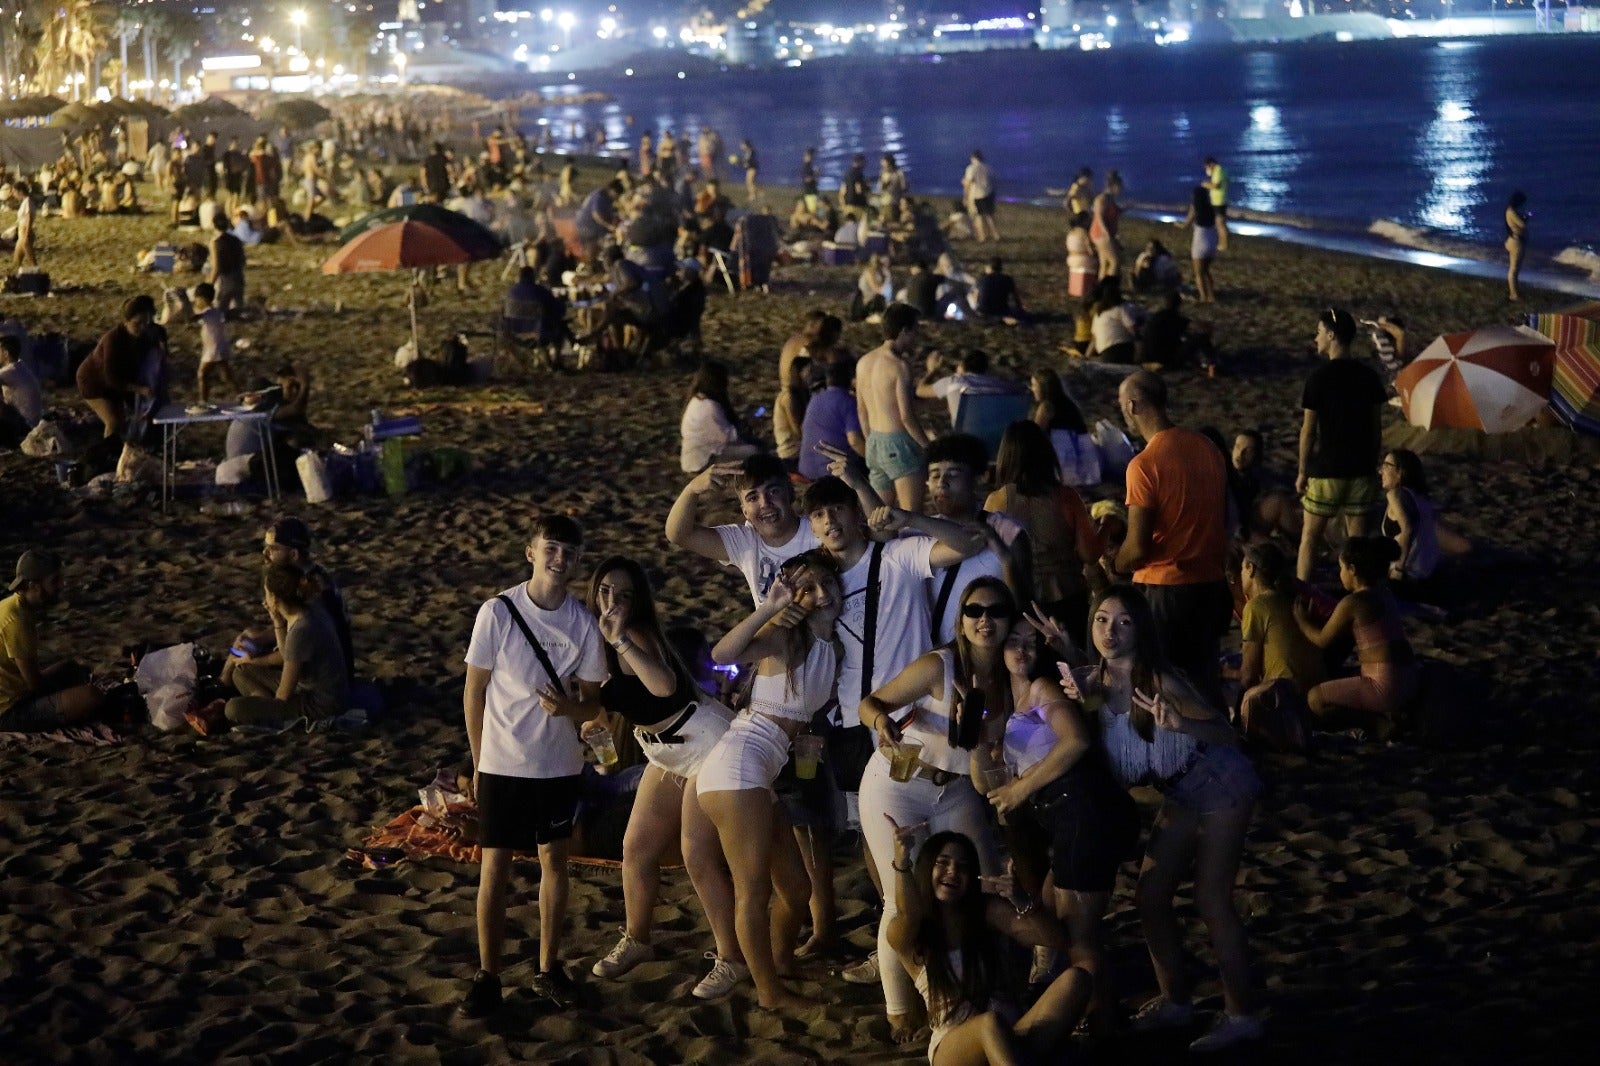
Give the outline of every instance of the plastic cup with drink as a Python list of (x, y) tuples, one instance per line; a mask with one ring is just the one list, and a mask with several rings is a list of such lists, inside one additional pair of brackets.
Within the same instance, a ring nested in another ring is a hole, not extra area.
[(794, 741), (793, 747), (795, 762), (795, 773), (797, 778), (803, 780), (815, 779), (822, 756), (824, 741), (822, 737), (810, 734), (806, 734), (797, 737)]
[(891, 779), (900, 783), (909, 782), (916, 774), (923, 745), (915, 741), (901, 740), (893, 745), (888, 752), (891, 763)]
[(610, 730), (602, 726), (588, 731), (584, 738), (595, 754), (597, 763), (601, 766), (611, 766), (617, 762), (618, 757), (613, 738)]

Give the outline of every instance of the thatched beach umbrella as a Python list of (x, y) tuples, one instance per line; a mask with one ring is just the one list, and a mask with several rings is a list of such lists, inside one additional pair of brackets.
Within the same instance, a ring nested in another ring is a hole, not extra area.
[(0, 119), (40, 118), (52, 115), (66, 106), (65, 102), (53, 96), (27, 96), (0, 102)]
[(209, 120), (247, 117), (247, 113), (235, 105), (219, 97), (211, 96), (192, 104), (186, 105), (172, 112), (172, 118), (179, 122), (188, 124), (201, 122)]
[(72, 102), (53, 112), (50, 122), (54, 126), (71, 128), (94, 124), (99, 121), (99, 117), (93, 108), (82, 102)]
[(325, 106), (309, 98), (298, 97), (279, 100), (268, 107), (262, 114), (263, 120), (294, 130), (308, 129), (332, 118), (332, 113)]

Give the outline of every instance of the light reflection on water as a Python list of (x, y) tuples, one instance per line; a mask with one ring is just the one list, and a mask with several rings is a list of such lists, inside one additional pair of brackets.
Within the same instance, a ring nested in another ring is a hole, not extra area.
[(1418, 201), (1418, 217), (1426, 226), (1458, 232), (1469, 225), (1473, 208), (1486, 202), (1484, 180), (1493, 151), (1484, 124), (1477, 119), (1475, 106), (1478, 80), (1475, 51), (1439, 49), (1430, 55), (1430, 82), (1438, 101), (1436, 115), (1419, 136), (1415, 150), (1425, 172), (1432, 175), (1431, 185)]
[[(639, 135), (667, 128), (692, 138), (702, 123), (717, 127), (731, 152), (742, 135), (751, 135), (762, 155), (764, 180), (794, 185), (802, 147), (816, 144), (825, 189), (835, 188), (858, 151), (875, 175), (880, 152), (895, 151), (917, 194), (953, 195), (973, 147), (989, 155), (1003, 198), (1027, 199), (1067, 185), (1077, 166), (1121, 170), (1133, 199), (1181, 204), (1200, 175), (1200, 156), (1214, 152), (1230, 170), (1234, 202), (1257, 210), (1327, 218), (1362, 231), (1377, 217), (1447, 230), (1454, 236), (1498, 244), (1501, 205), (1512, 188), (1526, 188), (1539, 210), (1537, 242), (1599, 242), (1600, 138), (1600, 64), (1577, 64), (1576, 44), (1505, 39), (1484, 42), (1397, 42), (1241, 50), (1120, 52), (1078, 61), (1039, 55), (989, 62), (873, 66), (845, 75), (833, 68), (731, 77), (728, 83), (624, 80), (586, 85), (619, 95), (615, 103), (559, 106), (546, 111), (559, 148), (572, 146), (571, 123), (602, 121), (613, 151), (629, 151)], [(1562, 85), (1546, 75), (1562, 68)]]

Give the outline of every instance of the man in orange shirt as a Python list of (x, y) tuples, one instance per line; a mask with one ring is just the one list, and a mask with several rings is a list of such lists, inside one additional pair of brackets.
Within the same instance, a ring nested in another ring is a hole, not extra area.
[(1148, 443), (1127, 469), (1128, 534), (1106, 568), (1114, 577), (1129, 575), (1151, 603), (1164, 653), (1217, 706), (1222, 707), (1218, 673), (1219, 646), (1230, 620), (1232, 603), (1225, 577), (1226, 543), (1226, 461), (1216, 445), (1199, 433), (1175, 426), (1168, 416), (1166, 383), (1159, 375), (1142, 370), (1126, 378), (1119, 389), (1119, 402), (1126, 424)]

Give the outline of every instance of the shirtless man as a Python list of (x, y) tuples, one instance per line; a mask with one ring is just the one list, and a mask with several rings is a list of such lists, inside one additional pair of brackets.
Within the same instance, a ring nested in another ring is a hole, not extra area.
[(857, 366), (856, 388), (859, 419), (867, 440), (867, 461), (871, 486), (893, 506), (920, 513), (925, 495), (926, 468), (924, 454), (929, 439), (913, 409), (914, 386), (907, 358), (916, 348), (919, 315), (907, 304), (891, 304), (882, 316), (884, 343), (863, 356)]

